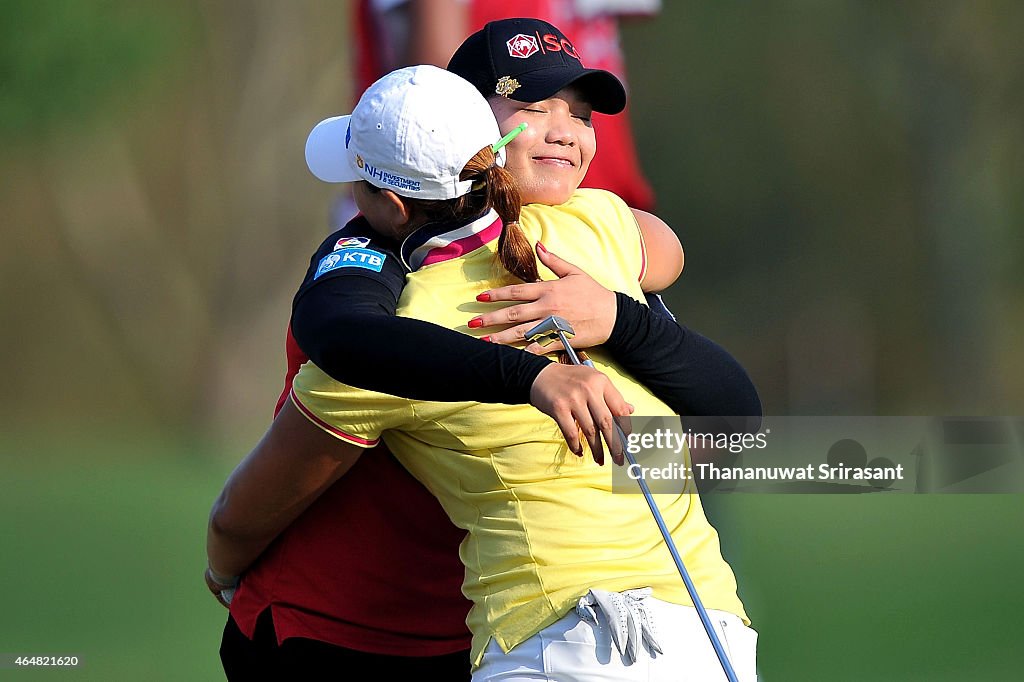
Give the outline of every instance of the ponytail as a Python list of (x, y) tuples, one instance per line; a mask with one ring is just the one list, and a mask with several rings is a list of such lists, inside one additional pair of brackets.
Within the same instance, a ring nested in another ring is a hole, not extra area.
[(486, 192), (486, 203), (497, 212), (503, 223), (503, 228), (497, 244), (497, 257), (499, 262), (509, 273), (525, 282), (533, 282), (540, 279), (532, 248), (518, 222), (521, 205), (521, 199), (517, 184), (510, 172), (496, 163), (495, 153), (489, 148), (484, 148), (467, 163), (459, 179), (473, 178), (477, 182), (483, 184), (482, 191)]
[(493, 208), (503, 223), (502, 231), (497, 244), (497, 260), (509, 273), (525, 282), (534, 282), (540, 279), (536, 260), (532, 248), (518, 222), (521, 206), (521, 197), (515, 180), (509, 171), (497, 165), (495, 152), (486, 146), (467, 162), (460, 175), (460, 180), (472, 180), (473, 184), (470, 193), (454, 199), (445, 201), (405, 200), (415, 208), (424, 212), (428, 220), (468, 220)]

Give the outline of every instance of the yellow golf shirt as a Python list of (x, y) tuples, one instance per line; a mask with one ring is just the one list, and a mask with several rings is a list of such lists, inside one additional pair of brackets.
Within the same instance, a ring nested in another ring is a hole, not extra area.
[[(650, 585), (656, 598), (680, 604), (692, 604), (642, 494), (612, 494), (612, 465), (597, 466), (588, 455), (580, 459), (569, 451), (554, 421), (529, 405), (430, 402), (410, 400), (343, 385), (308, 362), (295, 378), (292, 397), (299, 409), (321, 428), (346, 441), (368, 447), (382, 437), (399, 461), (437, 497), (455, 524), (469, 532), (459, 552), (467, 571), (463, 591), (474, 603), (467, 621), (473, 634), (472, 661), (477, 665), (491, 637), (506, 651), (565, 615), (590, 588), (618, 591)], [(568, 203), (558, 207), (524, 206), (521, 224), (531, 243), (541, 240), (549, 250), (583, 268), (604, 286), (644, 300), (639, 284), (645, 261), (643, 242), (631, 211), (615, 195), (599, 190), (579, 190)], [(465, 225), (429, 242), (431, 255), (422, 250), (412, 263), (425, 263), (408, 276), (397, 314), (430, 321), (467, 334), (480, 334), (466, 326), (469, 319), (496, 306), (475, 301), (476, 294), (511, 282), (495, 261), (496, 235), (490, 215), (470, 226), (483, 245), (467, 253), (451, 245), (467, 243)], [(747, 620), (738, 596), (733, 573), (721, 555), (717, 533), (706, 520), (697, 494), (655, 494), (659, 508), (706, 607), (731, 612)], [(587, 350), (597, 369), (607, 374), (639, 416), (670, 415), (670, 409), (624, 372), (599, 348)], [(423, 357), (424, 381), (445, 381), (431, 374), (431, 358)], [(396, 553), (395, 561), (407, 561), (414, 572), (416, 560)], [(555, 276), (540, 266), (545, 280)]]

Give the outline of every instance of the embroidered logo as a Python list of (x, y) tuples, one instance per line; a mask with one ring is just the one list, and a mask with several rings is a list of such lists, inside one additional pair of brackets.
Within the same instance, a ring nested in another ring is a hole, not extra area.
[(508, 76), (503, 76), (496, 82), (495, 93), (504, 97), (508, 97), (518, 89), (521, 85), (516, 79)]
[(507, 41), (508, 52), (511, 57), (526, 59), (540, 51), (539, 45), (536, 37), (524, 34), (517, 34)]
[(403, 177), (386, 170), (381, 169), (363, 161), (363, 159), (357, 155), (356, 161), (359, 168), (368, 178), (371, 183), (380, 187), (380, 182), (397, 188), (417, 192), (421, 191), (421, 181)]
[(357, 248), (348, 248), (328, 255), (321, 260), (314, 275), (314, 279), (339, 268), (360, 268), (380, 272), (386, 259), (386, 255), (369, 249)]
[(330, 254), (322, 259), (319, 264), (316, 272), (314, 276), (315, 280), (325, 273), (335, 268), (341, 259), (341, 256), (336, 254)]
[(338, 239), (334, 247), (335, 250), (350, 248), (363, 248), (368, 246), (370, 242), (370, 238), (366, 237), (343, 237)]

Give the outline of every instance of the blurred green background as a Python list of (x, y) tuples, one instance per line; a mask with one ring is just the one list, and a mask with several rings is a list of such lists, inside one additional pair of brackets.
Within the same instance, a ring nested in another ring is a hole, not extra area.
[[(266, 426), (282, 379), (284, 332), (291, 296), (326, 228), (332, 189), (311, 180), (301, 154), (306, 133), (317, 120), (351, 106), (347, 2), (3, 0), (0, 29), (0, 190), (5, 248), (0, 249), (0, 317), (5, 323), (0, 434), (0, 654), (78, 654), (84, 665), (75, 671), (0, 671), (0, 679), (221, 679), (216, 650), (224, 615), (201, 584), (206, 514), (226, 475)], [(642, 157), (659, 195), (659, 213), (677, 229), (687, 249), (687, 271), (666, 298), (683, 321), (727, 345), (752, 373), (769, 414), (1024, 415), (1024, 49), (1024, 5), (1011, 0), (721, 2), (667, 2), (660, 18), (626, 25), (633, 118)], [(1016, 577), (1024, 559), (1021, 496), (767, 496), (708, 500), (760, 636), (760, 668), (764, 680), (1017, 680), (1023, 659), (1013, 633), (1024, 598)]]

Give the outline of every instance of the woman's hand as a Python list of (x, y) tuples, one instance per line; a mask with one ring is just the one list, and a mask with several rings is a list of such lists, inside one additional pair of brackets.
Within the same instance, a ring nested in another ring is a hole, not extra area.
[[(540, 242), (536, 249), (539, 260), (560, 278), (556, 280), (506, 286), (484, 292), (477, 299), (488, 302), (515, 301), (524, 302), (481, 315), (470, 326), (484, 328), (512, 323), (516, 325), (485, 338), (492, 343), (513, 344), (524, 341), (525, 332), (549, 316), (556, 315), (564, 318), (572, 324), (576, 334), (570, 344), (575, 348), (585, 348), (602, 344), (607, 340), (615, 324), (616, 312), (616, 294), (602, 286), (581, 269), (546, 250)], [(545, 349), (537, 343), (530, 344), (524, 349), (537, 355), (561, 349), (561, 342), (556, 342)]]
[(626, 402), (607, 376), (592, 367), (553, 363), (543, 369), (534, 381), (530, 393), (530, 403), (556, 421), (571, 451), (580, 456), (584, 455), (581, 437), (586, 438), (596, 463), (604, 465), (604, 451), (601, 441), (602, 435), (609, 446), (613, 462), (623, 465), (625, 443), (620, 442), (615, 429), (616, 417), (628, 417), (635, 409)]
[(226, 580), (221, 576), (214, 575), (212, 569), (208, 567), (204, 574), (205, 581), (208, 588), (220, 604), (226, 608), (230, 608), (230, 603), (238, 583), (238, 578)]

